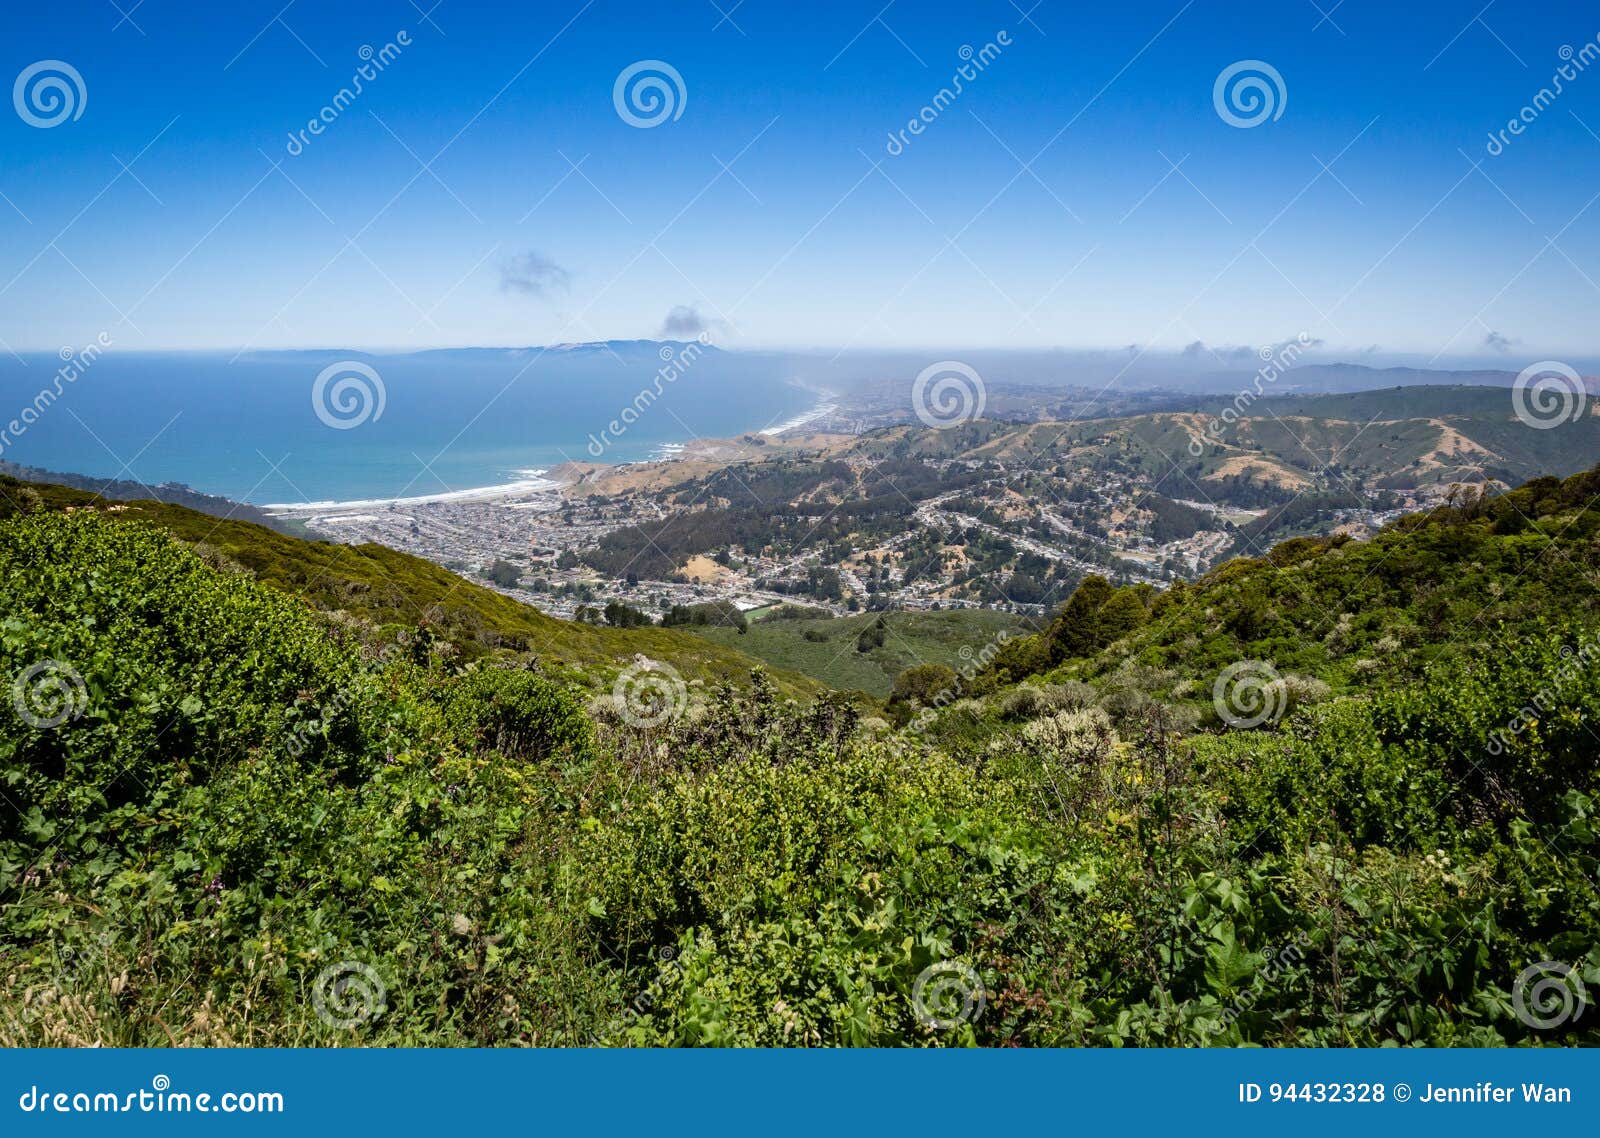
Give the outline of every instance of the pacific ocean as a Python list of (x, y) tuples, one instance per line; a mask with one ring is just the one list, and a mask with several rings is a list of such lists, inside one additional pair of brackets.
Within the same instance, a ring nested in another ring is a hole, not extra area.
[(197, 490), (257, 504), (419, 496), (516, 482), (568, 460), (615, 463), (644, 460), (695, 437), (732, 437), (785, 423), (815, 405), (821, 396), (787, 381), (782, 356), (724, 352), (695, 344), (626, 341), (600, 346), (547, 349), (454, 349), (391, 355), (331, 350), (229, 354), (121, 352), (114, 346), (78, 365), (46, 353), (0, 358), (0, 459), (45, 469), (149, 483), (182, 482)]

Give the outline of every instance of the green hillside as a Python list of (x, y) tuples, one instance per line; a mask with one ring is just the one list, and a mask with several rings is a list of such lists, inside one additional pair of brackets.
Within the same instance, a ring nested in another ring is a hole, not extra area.
[[(898, 731), (831, 692), (805, 705), (784, 699), (762, 672), (743, 686), (684, 686), (636, 674), (615, 699), (592, 698), (624, 638), (575, 641), (570, 659), (491, 650), (513, 618), (484, 596), (460, 610), (443, 582), (407, 560), (219, 529), (169, 507), (106, 508), (49, 488), (4, 487), (13, 507), (0, 523), (0, 670), (12, 683), (0, 726), (0, 1045), (1482, 1046), (1600, 1044), (1587, 994), (1600, 984), (1600, 508), (1600, 470), (1401, 521), (1370, 542), (1297, 540), (1164, 593), (1087, 578), (1041, 633), (1007, 642), (993, 667), (953, 686), (902, 684), (910, 724)], [(385, 626), (320, 612), (341, 588)], [(468, 652), (398, 615), (432, 607)], [(273, 582), (305, 583), (317, 608)], [(701, 638), (708, 659), (734, 656)]]
[(1001, 638), (1022, 635), (1026, 626), (1022, 618), (990, 610), (953, 610), (940, 612), (896, 612), (882, 615), (882, 636), (871, 631), (879, 621), (879, 614), (804, 620), (757, 620), (744, 633), (727, 627), (700, 627), (692, 630), (696, 635), (750, 655), (772, 666), (812, 677), (837, 690), (860, 690), (880, 699), (888, 696), (895, 677), (908, 668), (922, 664), (941, 664), (956, 671), (973, 664), (976, 656)]
[[(532, 653), (545, 668), (561, 672), (578, 681), (600, 686), (640, 655), (674, 666), (686, 682), (745, 681), (752, 658), (676, 631), (652, 628), (622, 630), (558, 620), (516, 600), (465, 579), (429, 561), (376, 544), (350, 545), (298, 539), (248, 522), (221, 519), (172, 504), (152, 502), (108, 502), (85, 491), (0, 477), (0, 520), (26, 511), (95, 510), (124, 521), (147, 521), (161, 528), (223, 570), (241, 571), (324, 612), (342, 614), (369, 625), (369, 640), (422, 626), (470, 659), (492, 652)], [(781, 671), (772, 678), (784, 694), (807, 696), (821, 689), (812, 679)]]

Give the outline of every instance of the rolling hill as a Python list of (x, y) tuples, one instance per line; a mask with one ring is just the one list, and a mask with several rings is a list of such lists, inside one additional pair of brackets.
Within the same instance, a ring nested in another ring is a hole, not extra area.
[[(545, 666), (598, 688), (641, 655), (673, 666), (686, 681), (746, 683), (756, 660), (735, 650), (670, 628), (614, 629), (559, 620), (423, 559), (373, 544), (355, 546), (300, 539), (244, 521), (213, 517), (179, 505), (146, 501), (110, 501), (83, 490), (0, 477), (0, 519), (28, 513), (91, 510), (121, 521), (143, 521), (155, 525), (223, 569), (244, 573), (321, 611), (345, 615), (378, 629), (425, 625), (468, 658), (499, 652), (532, 654)], [(786, 693), (804, 697), (821, 690), (815, 680), (782, 670), (773, 673), (773, 681)]]

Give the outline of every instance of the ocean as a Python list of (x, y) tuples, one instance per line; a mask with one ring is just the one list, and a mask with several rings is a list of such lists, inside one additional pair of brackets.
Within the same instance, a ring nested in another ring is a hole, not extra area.
[(227, 354), (87, 352), (0, 357), (0, 459), (57, 471), (155, 483), (182, 482), (197, 490), (259, 505), (429, 496), (518, 483), (537, 484), (545, 471), (565, 461), (620, 463), (664, 457), (689, 440), (771, 430), (804, 417), (826, 397), (787, 381), (782, 356), (723, 352), (694, 344), (630, 341), (559, 349), (453, 349), (397, 355), (320, 351)]

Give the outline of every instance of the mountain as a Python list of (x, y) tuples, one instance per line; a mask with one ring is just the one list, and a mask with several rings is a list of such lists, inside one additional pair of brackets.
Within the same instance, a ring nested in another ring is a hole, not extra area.
[[(1339, 362), (1335, 363), (1301, 363), (1287, 369), (1269, 386), (1272, 391), (1288, 394), (1324, 394), (1419, 386), (1474, 386), (1511, 387), (1518, 372), (1492, 369), (1466, 370), (1442, 370), (1397, 366), (1377, 368), (1359, 364)], [(1244, 370), (1208, 374), (1204, 384), (1213, 391), (1225, 391), (1235, 386), (1248, 386), (1254, 379), (1257, 372)]]
[(1490, 479), (1514, 484), (1545, 474), (1569, 474), (1588, 466), (1600, 451), (1600, 417), (1592, 413), (1552, 430), (1536, 430), (1518, 421), (1509, 392), (1484, 386), (1400, 386), (1342, 394), (1271, 394), (1246, 400), (1222, 396), (1200, 397), (1189, 410), (1080, 421), (1013, 423), (981, 420), (943, 431), (899, 428), (864, 436), (856, 446), (859, 453), (960, 461), (1116, 463), (1146, 470), (1159, 479), (1206, 488), (1243, 473), (1258, 481), (1298, 488), (1329, 469), (1360, 484), (1392, 489)]
[(694, 341), (633, 339), (563, 343), (541, 346), (494, 348), (469, 348), (435, 349), (413, 353), (417, 358), (466, 360), (489, 358), (516, 358), (552, 355), (571, 357), (602, 356), (616, 356), (628, 361), (653, 358), (659, 363), (692, 347), (695, 352), (721, 354), (721, 350), (712, 345)]
[[(1284, 371), (1270, 386), (1273, 391), (1284, 394), (1328, 394), (1403, 387), (1511, 387), (1520, 372), (1514, 370), (1487, 369), (1465, 370), (1434, 369), (1396, 366), (1377, 368), (1351, 363), (1299, 364)], [(1244, 371), (1214, 372), (1205, 379), (1205, 387), (1215, 391), (1226, 391), (1232, 388), (1253, 386), (1257, 373)], [(1600, 379), (1586, 377), (1584, 381), (1589, 392), (1600, 392)]]

